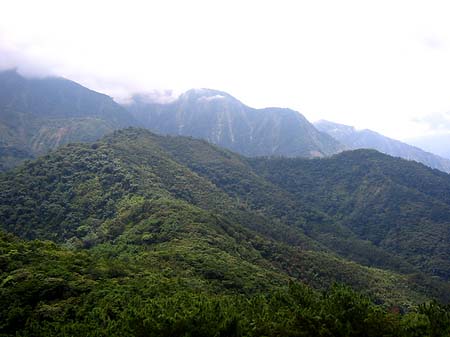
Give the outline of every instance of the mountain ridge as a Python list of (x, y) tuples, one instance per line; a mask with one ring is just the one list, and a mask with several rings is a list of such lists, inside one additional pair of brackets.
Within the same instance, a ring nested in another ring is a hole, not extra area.
[(336, 123), (324, 120), (321, 120), (313, 124), (320, 130), (327, 133), (343, 144), (349, 149), (358, 149), (367, 148), (374, 149), (386, 154), (396, 157), (400, 157), (404, 159), (420, 162), (432, 168), (438, 169), (446, 173), (450, 173), (450, 160), (439, 156), (416, 147), (399, 141), (382, 135), (374, 131), (368, 129), (358, 130), (351, 126)]
[(163, 104), (146, 102), (144, 97), (138, 95), (134, 97), (134, 103), (123, 106), (138, 120), (147, 128), (154, 132), (162, 134), (191, 136), (206, 140), (244, 155), (251, 156), (302, 156), (307, 157), (326, 156), (343, 150), (340, 144), (327, 135), (319, 132), (299, 113), (293, 110), (285, 108), (272, 108), (256, 109), (249, 107), (230, 95), (221, 91), (202, 88), (204, 89), (192, 89), (180, 95), (174, 102)]
[(450, 159), (450, 149), (448, 145), (450, 142), (450, 132), (440, 133), (433, 135), (424, 136), (420, 137), (407, 139), (407, 142), (414, 145), (427, 151), (435, 154), (447, 159)]

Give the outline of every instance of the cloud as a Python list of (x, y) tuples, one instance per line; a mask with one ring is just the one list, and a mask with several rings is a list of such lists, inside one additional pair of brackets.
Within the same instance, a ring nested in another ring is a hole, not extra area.
[(424, 116), (425, 117), (418, 118), (414, 118), (413, 121), (427, 126), (431, 132), (450, 132), (450, 112), (444, 112), (446, 113), (439, 112), (435, 112)]
[(0, 70), (16, 69), (21, 74), (27, 77), (42, 77), (56, 75), (56, 73), (52, 69), (51, 61), (46, 58), (42, 58), (32, 46), (24, 43), (20, 45), (6, 41), (0, 37)]
[(100, 0), (96, 1), (81, 0), (72, 2), (47, 0), (33, 1), (16, 0), (4, 2), (0, 13), (0, 69), (16, 67), (20, 73), (29, 76), (61, 76), (125, 102), (136, 93), (148, 92), (147, 100), (170, 101), (174, 95), (166, 93), (165, 88), (174, 89), (176, 93), (192, 88), (211, 88), (228, 92), (252, 107), (281, 106), (301, 111), (310, 120), (323, 118), (345, 124), (372, 129), (392, 137), (412, 137), (424, 131), (413, 119), (431, 111), (450, 111), (450, 23), (447, 12), (448, 4), (445, 0), (432, 0), (425, 2), (404, 0), (368, 2), (353, 0), (286, 1), (279, 4), (272, 1), (246, 1), (230, 0), (226, 2), (197, 0), (113, 1)]
[(36, 43), (32, 41), (22, 41), (20, 42), (9, 40), (0, 34), (0, 71), (15, 69), (23, 76), (28, 78), (57, 77), (63, 77), (74, 81), (93, 90), (109, 95), (114, 98), (117, 102), (125, 104), (131, 102), (133, 95), (144, 92), (145, 99), (152, 102), (167, 103), (172, 101), (178, 97), (178, 91), (159, 88), (159, 85), (154, 82), (144, 80), (137, 76), (130, 76), (114, 69), (112, 65), (105, 70), (101, 71), (94, 69), (89, 69), (93, 66), (84, 67), (72, 63), (57, 53), (53, 56), (50, 55), (50, 51)]
[(216, 100), (220, 100), (226, 98), (224, 97), (226, 96), (222, 95), (216, 94), (218, 95), (208, 96), (203, 96), (197, 99), (200, 100), (211, 101)]
[(431, 49), (436, 50), (442, 50), (447, 48), (447, 44), (445, 40), (442, 39), (435, 35), (429, 35), (425, 37), (424, 37), (422, 41), (425, 46)]
[(174, 102), (179, 96), (181, 94), (173, 90), (165, 89), (167, 90), (151, 90), (144, 93), (140, 93), (134, 94), (128, 98), (125, 97), (120, 103), (125, 104), (130, 104), (134, 102), (141, 103), (149, 103), (168, 104)]

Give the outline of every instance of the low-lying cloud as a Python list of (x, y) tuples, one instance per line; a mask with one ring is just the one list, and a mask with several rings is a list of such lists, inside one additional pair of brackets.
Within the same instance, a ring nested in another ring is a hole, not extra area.
[(221, 100), (226, 98), (224, 97), (226, 96), (222, 95), (216, 94), (218, 95), (208, 96), (203, 96), (197, 99), (200, 100), (208, 101)]
[(139, 103), (150, 104), (154, 103), (159, 104), (168, 104), (173, 102), (179, 97), (179, 93), (178, 93), (173, 90), (165, 89), (167, 90), (154, 90), (156, 89), (143, 93), (139, 93), (135, 94), (128, 98), (124, 98), (121, 103), (124, 104)]
[(115, 75), (113, 70), (110, 74), (99, 74), (95, 72), (90, 72), (60, 61), (55, 57), (49, 57), (47, 53), (32, 45), (25, 43), (17, 44), (7, 41), (0, 36), (0, 71), (3, 71), (15, 69), (18, 73), (25, 77), (32, 78), (55, 77), (63, 77), (77, 82), (91, 89), (108, 95), (112, 97), (118, 102), (122, 104), (126, 104), (133, 101), (133, 97), (139, 94), (140, 97), (148, 102), (163, 103), (168, 103), (176, 99), (180, 93), (170, 89), (159, 89), (152, 85), (148, 87), (137, 78), (133, 78), (126, 76)]
[(42, 58), (32, 49), (31, 45), (23, 44), (19, 46), (10, 42), (8, 43), (0, 38), (0, 71), (15, 69), (22, 75), (28, 77), (36, 77), (55, 76), (56, 72), (52, 71), (52, 66), (48, 59)]

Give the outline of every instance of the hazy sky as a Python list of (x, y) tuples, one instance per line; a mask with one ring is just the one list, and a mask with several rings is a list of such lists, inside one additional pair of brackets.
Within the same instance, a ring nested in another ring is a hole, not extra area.
[(23, 73), (38, 75), (52, 74), (67, 77), (94, 89), (122, 99), (133, 92), (172, 89), (178, 92), (194, 87), (205, 87), (227, 91), (248, 105), (256, 107), (277, 106), (295, 108), (311, 120), (324, 119), (373, 129), (395, 138), (406, 138), (430, 132), (450, 132), (450, 3), (446, 1), (363, 1), (285, 1), (215, 0), (195, 1), (46, 1), (3, 0), (0, 12), (0, 69), (15, 66)]

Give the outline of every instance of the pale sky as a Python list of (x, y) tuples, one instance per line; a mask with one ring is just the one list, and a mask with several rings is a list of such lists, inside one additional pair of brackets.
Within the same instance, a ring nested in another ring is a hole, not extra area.
[(178, 93), (191, 88), (212, 88), (228, 92), (248, 105), (255, 107), (277, 106), (294, 108), (311, 120), (324, 119), (375, 130), (393, 138), (402, 139), (429, 133), (450, 131), (450, 1), (418, 1), (334, 1), (264, 1), (236, 0), (174, 1), (47, 1), (0, 0), (0, 68), (16, 67), (24, 74), (63, 76), (120, 100), (135, 92), (171, 89)]

